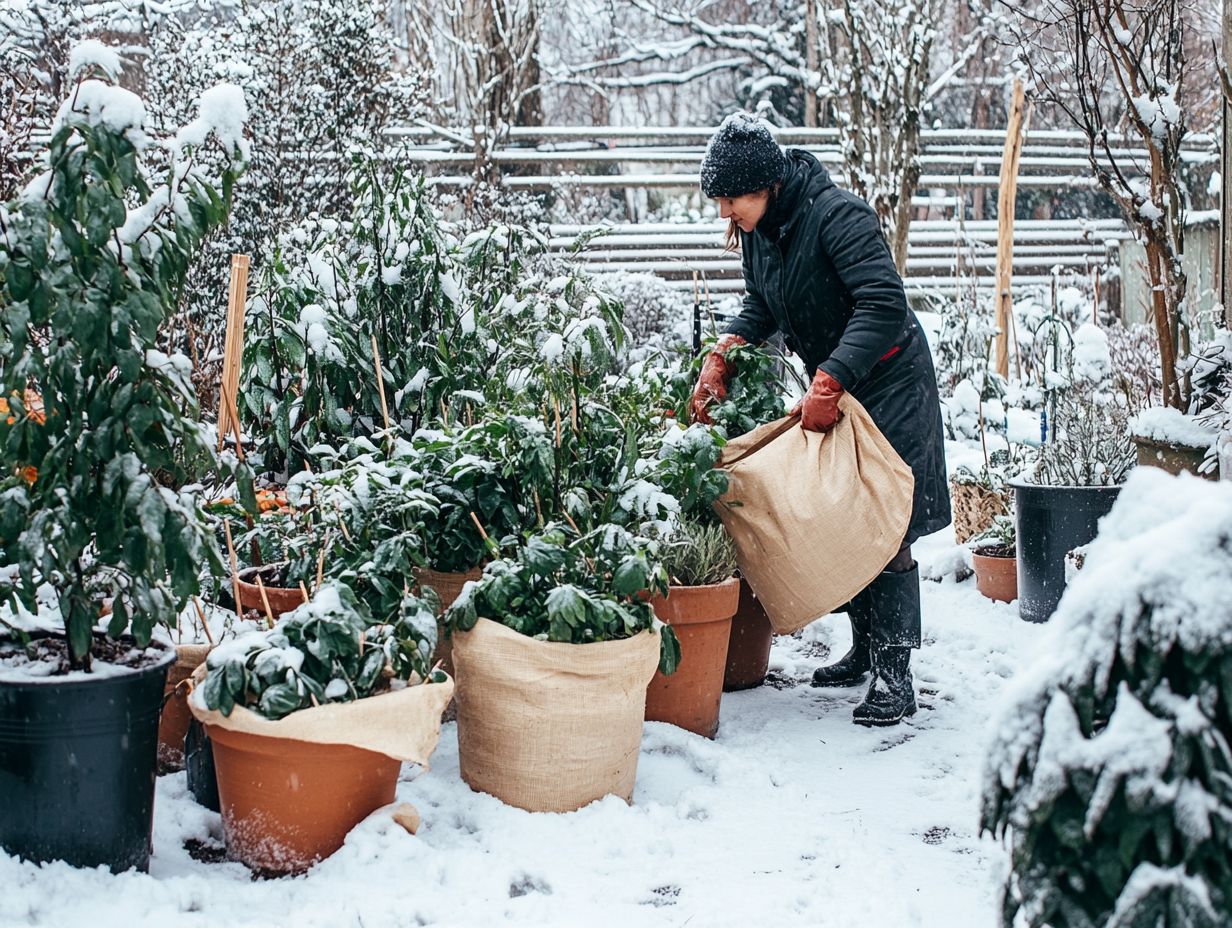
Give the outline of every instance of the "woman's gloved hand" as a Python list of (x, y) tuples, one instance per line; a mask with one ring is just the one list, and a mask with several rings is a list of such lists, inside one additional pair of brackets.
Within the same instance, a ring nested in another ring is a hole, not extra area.
[(818, 369), (807, 393), (792, 411), (792, 415), (799, 414), (801, 418), (801, 427), (808, 431), (827, 432), (832, 429), (839, 419), (839, 401), (844, 391), (842, 386), (830, 374)]
[(715, 347), (705, 359), (690, 403), (691, 422), (712, 425), (713, 421), (708, 413), (707, 408), (711, 402), (721, 402), (726, 398), (728, 382), (735, 372), (735, 366), (726, 359), (726, 352), (734, 346), (748, 344), (741, 336), (731, 334), (721, 337)]

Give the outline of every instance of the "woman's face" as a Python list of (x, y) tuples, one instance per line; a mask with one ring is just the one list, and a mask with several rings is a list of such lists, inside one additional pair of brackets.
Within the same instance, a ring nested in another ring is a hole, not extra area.
[(769, 200), (769, 189), (734, 197), (717, 197), (721, 218), (733, 220), (744, 233), (751, 233), (765, 214)]

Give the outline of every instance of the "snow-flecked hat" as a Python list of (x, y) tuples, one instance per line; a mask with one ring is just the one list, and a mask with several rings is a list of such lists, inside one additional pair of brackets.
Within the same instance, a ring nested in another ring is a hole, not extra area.
[(709, 142), (700, 175), (702, 191), (708, 197), (736, 197), (771, 187), (782, 179), (786, 170), (786, 158), (781, 148), (774, 139), (766, 122), (754, 115), (744, 112), (737, 112), (726, 117)]

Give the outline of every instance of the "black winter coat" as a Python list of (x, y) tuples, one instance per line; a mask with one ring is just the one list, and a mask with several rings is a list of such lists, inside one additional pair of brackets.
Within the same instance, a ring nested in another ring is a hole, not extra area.
[(787, 150), (788, 168), (781, 188), (753, 233), (741, 235), (746, 294), (742, 311), (726, 330), (756, 344), (781, 331), (788, 348), (799, 355), (811, 374), (818, 368), (826, 371), (867, 409), (874, 421), (913, 472), (916, 486), (907, 543), (944, 527), (952, 520), (944, 455), (944, 434), (933, 362), (927, 341), (906, 299), (903, 285), (873, 209), (859, 197), (837, 187), (824, 167), (806, 150)]

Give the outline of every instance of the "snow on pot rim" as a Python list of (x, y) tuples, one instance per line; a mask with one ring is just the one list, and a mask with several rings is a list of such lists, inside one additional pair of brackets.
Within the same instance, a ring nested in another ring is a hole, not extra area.
[[(113, 663), (94, 657), (91, 671), (71, 670), (67, 673), (57, 674), (53, 671), (58, 665), (45, 660), (33, 661), (26, 659), (20, 647), (14, 656), (21, 660), (13, 660), (0, 653), (0, 685), (50, 686), (60, 684), (70, 684), (74, 686), (101, 685), (118, 678), (140, 674), (174, 664), (177, 658), (175, 647), (153, 638), (145, 648), (132, 647), (127, 655), (139, 652), (138, 664), (132, 666)], [(47, 631), (34, 633), (30, 637), (32, 641), (47, 638), (64, 638), (63, 633)], [(21, 645), (16, 638), (4, 636), (0, 638), (0, 651), (8, 644)]]

